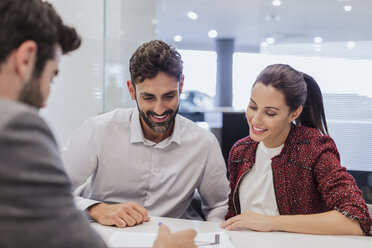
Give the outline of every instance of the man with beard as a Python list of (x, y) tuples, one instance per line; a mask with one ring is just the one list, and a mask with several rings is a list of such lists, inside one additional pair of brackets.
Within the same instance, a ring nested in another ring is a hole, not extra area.
[(229, 189), (226, 176), (226, 168), (217, 139), (209, 132), (199, 127), (191, 121), (177, 114), (179, 107), (179, 98), (182, 91), (184, 78), (182, 72), (183, 67), (181, 57), (175, 48), (159, 40), (154, 40), (139, 46), (130, 59), (131, 80), (126, 81), (131, 98), (136, 101), (137, 109), (119, 109), (87, 120), (71, 135), (62, 154), (66, 168), (76, 194), (76, 203), (81, 210), (86, 210), (90, 216), (101, 224), (122, 227), (131, 226), (151, 220), (148, 215), (180, 218), (185, 216), (185, 212), (190, 204), (195, 190), (199, 191), (202, 201), (202, 209), (208, 221), (222, 222), (226, 213)]
[[(72, 247), (91, 248), (106, 247), (105, 243), (96, 232), (91, 229), (87, 220), (75, 206), (71, 192), (70, 182), (63, 168), (62, 162), (55, 139), (48, 126), (38, 114), (38, 109), (44, 106), (49, 93), (49, 87), (52, 80), (57, 74), (61, 55), (76, 50), (80, 46), (81, 40), (74, 28), (64, 25), (60, 17), (49, 3), (38, 0), (0, 0), (0, 7), (0, 247), (4, 248), (13, 247), (32, 247), (45, 248)], [(193, 240), (195, 232), (189, 229), (172, 235), (166, 226), (162, 225), (159, 230), (159, 235), (153, 247), (195, 247)]]

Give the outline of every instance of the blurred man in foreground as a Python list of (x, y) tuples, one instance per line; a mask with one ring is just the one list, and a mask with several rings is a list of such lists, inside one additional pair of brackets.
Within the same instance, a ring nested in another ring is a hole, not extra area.
[[(53, 135), (45, 122), (38, 114), (38, 109), (44, 106), (49, 93), (50, 83), (57, 74), (61, 55), (76, 50), (82, 41), (74, 29), (63, 24), (62, 20), (49, 3), (38, 0), (0, 0), (0, 210), (0, 247), (4, 248), (9, 247), (107, 247), (99, 235), (91, 229), (88, 222), (74, 204), (69, 180), (64, 171), (58, 148)], [(191, 230), (173, 234), (165, 226), (160, 228), (155, 247), (195, 247), (193, 240), (195, 232)]]

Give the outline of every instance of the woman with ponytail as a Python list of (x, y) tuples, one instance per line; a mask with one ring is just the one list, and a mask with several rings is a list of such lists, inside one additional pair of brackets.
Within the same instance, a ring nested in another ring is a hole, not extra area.
[(353, 178), (340, 163), (340, 157), (334, 142), (329, 136), (325, 116), (321, 91), (315, 80), (308, 75), (300, 72), (287, 65), (275, 64), (264, 69), (257, 78), (252, 88), (250, 100), (246, 113), (251, 135), (235, 143), (230, 152), (228, 165), (230, 174), (230, 182), (231, 192), (229, 196), (229, 208), (226, 221), (220, 226), (229, 230), (244, 229), (251, 229), (259, 231), (282, 231), (315, 234), (356, 235), (369, 234), (371, 221), (366, 204)]

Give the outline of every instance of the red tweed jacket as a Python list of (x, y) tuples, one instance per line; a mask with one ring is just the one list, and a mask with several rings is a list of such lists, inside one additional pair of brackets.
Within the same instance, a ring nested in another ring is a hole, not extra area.
[[(330, 137), (321, 135), (318, 130), (308, 127), (292, 125), (290, 133), (280, 154), (272, 158), (273, 181), (278, 208), (280, 215), (314, 214), (334, 210), (338, 211), (350, 218), (358, 220), (364, 233), (368, 234), (372, 223), (368, 211), (366, 204), (357, 186), (353, 177), (347, 173), (345, 168), (340, 166), (340, 157), (334, 142)], [(238, 193), (239, 183), (243, 176), (251, 169), (255, 162), (256, 151), (258, 143), (248, 136), (236, 142), (232, 148), (229, 156), (228, 167), (230, 175), (230, 184), (231, 192), (229, 196), (229, 207), (226, 219), (230, 218), (241, 213)]]

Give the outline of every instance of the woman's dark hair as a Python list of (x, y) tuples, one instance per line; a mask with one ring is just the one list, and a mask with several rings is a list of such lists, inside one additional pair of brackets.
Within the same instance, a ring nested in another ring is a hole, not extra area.
[(253, 86), (259, 82), (267, 86), (271, 86), (283, 93), (287, 105), (292, 112), (302, 106), (303, 106), (303, 110), (301, 114), (295, 122), (299, 125), (302, 125), (318, 129), (324, 134), (329, 135), (325, 115), (321, 90), (320, 89), (316, 81), (309, 75), (300, 72), (288, 65), (280, 64), (275, 64), (267, 67), (259, 74)]
[(142, 83), (146, 79), (152, 79), (161, 71), (169, 75), (175, 77), (179, 82), (182, 76), (183, 64), (180, 54), (177, 52), (176, 48), (160, 40), (153, 40), (143, 44), (139, 47), (135, 51), (130, 60), (130, 71), (132, 83), (134, 87), (138, 83)]
[(24, 42), (28, 40), (35, 41), (38, 46), (37, 50), (36, 61), (33, 76), (39, 77), (44, 68), (47, 60), (54, 58), (55, 45), (60, 45), (64, 54), (76, 49), (81, 45), (81, 40), (74, 28), (65, 25), (51, 4), (38, 0), (0, 0), (0, 65), (6, 60), (8, 56)]

